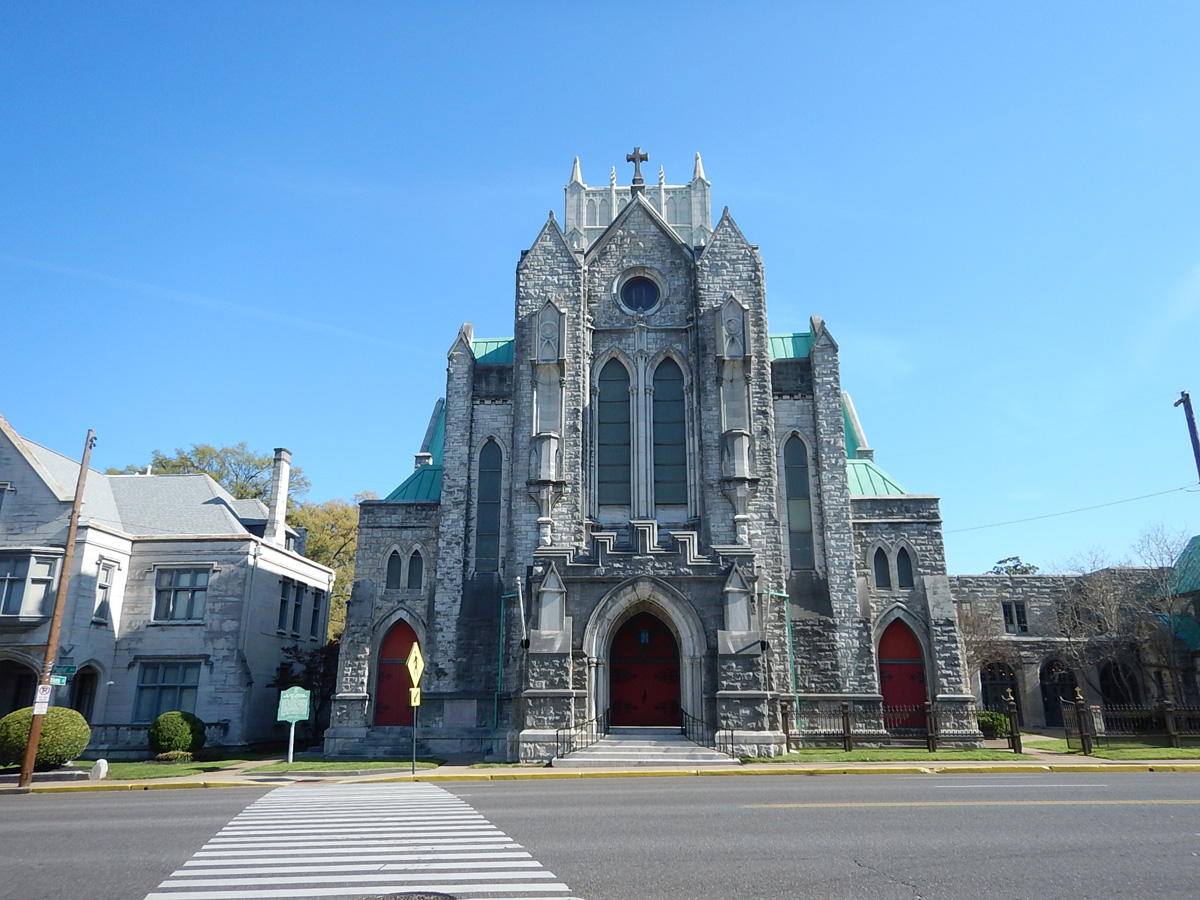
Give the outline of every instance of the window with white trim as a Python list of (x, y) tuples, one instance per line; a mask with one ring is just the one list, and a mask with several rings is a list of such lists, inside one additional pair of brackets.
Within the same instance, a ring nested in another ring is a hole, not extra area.
[(317, 639), (320, 637), (319, 632), (322, 616), (322, 612), (326, 595), (323, 591), (314, 589), (309, 631), (310, 638)]
[(0, 615), (16, 615), (39, 616), (50, 612), (46, 602), (52, 593), (59, 560), (51, 556), (42, 556), (26, 552), (0, 554)]
[(302, 612), (305, 594), (307, 590), (306, 586), (302, 584), (295, 584), (293, 592), (293, 609), (291, 621), (291, 633), (294, 635), (299, 635), (302, 618)]
[(281, 633), (286, 632), (287, 628), (293, 586), (291, 581), (284, 579), (279, 582), (281, 586), (277, 627), (277, 631)]
[(160, 622), (201, 620), (203, 616), (211, 568), (159, 568), (156, 573), (156, 592), (154, 620)]
[(141, 664), (137, 688), (134, 722), (153, 722), (161, 713), (178, 710), (194, 714), (195, 710), (201, 662), (197, 660), (174, 660), (157, 662), (145, 662)]
[(115, 563), (101, 562), (98, 568), (95, 602), (93, 620), (99, 622), (108, 622), (111, 616), (110, 603), (111, 588), (116, 569)]

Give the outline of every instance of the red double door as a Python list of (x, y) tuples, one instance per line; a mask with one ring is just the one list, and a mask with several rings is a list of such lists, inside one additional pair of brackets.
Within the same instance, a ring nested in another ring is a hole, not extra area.
[(626, 622), (618, 631), (613, 641), (610, 656), (610, 724), (616, 726), (678, 726), (680, 722), (680, 664), (678, 646), (673, 634), (661, 620), (649, 613), (639, 613)]
[(413, 722), (413, 711), (409, 693), (412, 683), (406, 664), (411, 648), (417, 641), (415, 631), (406, 622), (398, 622), (388, 632), (381, 647), (378, 661), (374, 706), (374, 724), (378, 726), (411, 726)]

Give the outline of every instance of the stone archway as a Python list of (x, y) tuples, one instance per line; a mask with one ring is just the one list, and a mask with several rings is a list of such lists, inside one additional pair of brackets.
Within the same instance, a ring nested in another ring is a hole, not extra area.
[(411, 726), (413, 722), (413, 708), (410, 701), (409, 689), (413, 686), (406, 664), (409, 653), (413, 645), (418, 642), (416, 633), (408, 622), (401, 620), (391, 626), (384, 638), (380, 648), (376, 670), (374, 704), (374, 726)]
[(650, 612), (640, 612), (624, 622), (615, 634), (609, 655), (611, 725), (648, 727), (675, 726), (680, 723), (679, 682), (680, 670), (678, 646), (673, 634), (663, 621)]
[[(650, 578), (636, 578), (613, 589), (597, 606), (588, 622), (583, 638), (583, 648), (588, 658), (588, 718), (595, 717), (610, 709), (612, 700), (612, 665), (611, 652), (622, 627), (640, 615), (647, 614), (657, 620), (673, 639), (678, 653), (678, 703), (683, 710), (695, 716), (703, 716), (703, 660), (708, 648), (703, 626), (694, 608), (684, 596), (666, 584)], [(640, 640), (640, 627), (636, 632)]]

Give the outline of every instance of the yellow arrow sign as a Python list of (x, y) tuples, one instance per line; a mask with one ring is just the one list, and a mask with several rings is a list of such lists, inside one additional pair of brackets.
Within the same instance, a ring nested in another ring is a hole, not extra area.
[(409, 673), (414, 687), (418, 687), (425, 667), (425, 662), (418, 643), (414, 642), (410, 651), (406, 664)]
[(421, 704), (421, 688), (417, 687), (410, 688), (410, 706), (415, 707), (419, 707)]

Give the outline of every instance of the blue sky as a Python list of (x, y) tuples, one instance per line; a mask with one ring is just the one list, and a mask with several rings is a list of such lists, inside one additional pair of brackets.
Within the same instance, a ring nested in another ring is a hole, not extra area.
[[(1014, 553), (1049, 568), (1095, 547), (1118, 559), (1148, 525), (1200, 532), (1196, 474), (1181, 410), (1171, 407), (1182, 388), (1200, 393), (1196, 348), (1200, 321), (1200, 3), (861, 3), (717, 4), (49, 3), (15, 2), (0, 6), (0, 410), (25, 437), (78, 457), (87, 428), (97, 430), (96, 466), (123, 466), (195, 442), (288, 446), (313, 483), (312, 500), (388, 491), (405, 478), (444, 380), (445, 354), (464, 320), (481, 336), (510, 336), (515, 265), (553, 208), (559, 220), (573, 156), (590, 184), (632, 175), (623, 155), (639, 144), (673, 184), (689, 179), (694, 152), (702, 152), (717, 215), (724, 205), (765, 258), (772, 331), (806, 330), (809, 315), (822, 315), (842, 348), (842, 371), (880, 465), (910, 491), (941, 496), (950, 572), (977, 572)], [(1022, 524), (977, 528), (1168, 491), (1160, 496)]]

